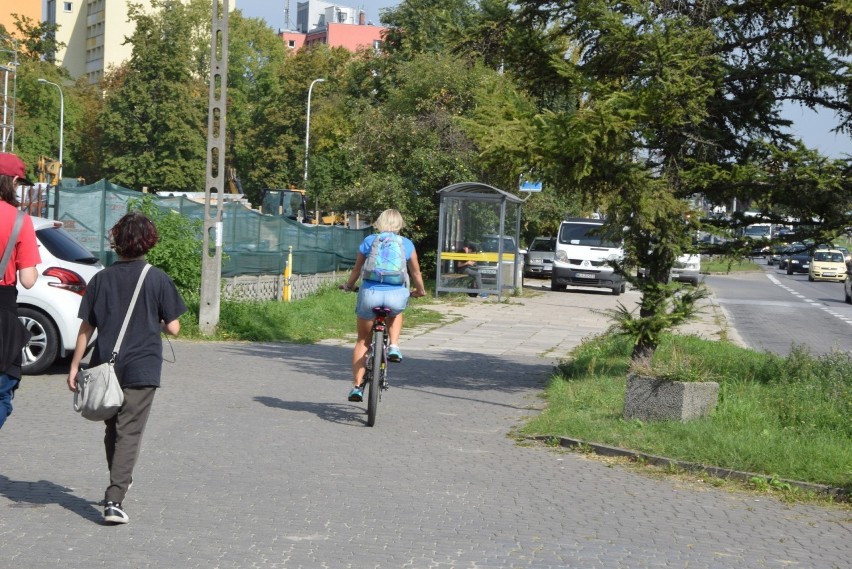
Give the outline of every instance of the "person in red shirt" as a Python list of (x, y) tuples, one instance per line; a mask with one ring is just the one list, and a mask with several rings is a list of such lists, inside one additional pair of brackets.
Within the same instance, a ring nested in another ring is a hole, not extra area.
[[(17, 155), (8, 153), (0, 153), (0, 429), (12, 411), (12, 399), (21, 379), (21, 350), (29, 340), (30, 334), (17, 318), (17, 283), (28, 289), (34, 285), (38, 276), (36, 266), (40, 260), (32, 219), (24, 213), (18, 235), (11, 244), (11, 236), (19, 211), (19, 203), (16, 189), (18, 185), (33, 185), (26, 180), (26, 167)], [(1, 261), (6, 260), (5, 267)]]

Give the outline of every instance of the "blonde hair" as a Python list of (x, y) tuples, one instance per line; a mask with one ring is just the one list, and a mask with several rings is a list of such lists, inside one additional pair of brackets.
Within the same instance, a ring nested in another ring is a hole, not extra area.
[(385, 209), (378, 217), (373, 224), (373, 227), (380, 232), (387, 232), (398, 233), (405, 227), (405, 223), (399, 211), (395, 209)]

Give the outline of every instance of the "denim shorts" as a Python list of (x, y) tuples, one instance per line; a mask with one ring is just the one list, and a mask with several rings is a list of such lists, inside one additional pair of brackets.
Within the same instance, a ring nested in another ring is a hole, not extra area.
[(410, 292), (408, 288), (404, 286), (393, 287), (383, 286), (378, 286), (366, 288), (362, 286), (359, 290), (356, 308), (356, 315), (360, 318), (366, 320), (373, 320), (374, 316), (372, 308), (383, 306), (391, 309), (391, 315), (394, 316), (400, 313), (406, 308)]

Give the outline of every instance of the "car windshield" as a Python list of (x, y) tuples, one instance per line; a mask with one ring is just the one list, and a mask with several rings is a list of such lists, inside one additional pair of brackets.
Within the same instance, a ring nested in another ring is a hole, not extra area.
[(814, 261), (825, 262), (830, 262), (839, 263), (844, 261), (843, 254), (835, 252), (817, 251), (814, 256)]
[(598, 247), (616, 248), (620, 247), (615, 238), (610, 234), (604, 233), (603, 226), (598, 224), (578, 223), (563, 223), (560, 230), (559, 239), (560, 243)]
[(530, 248), (531, 251), (544, 252), (553, 252), (555, 249), (555, 239), (535, 239), (531, 245)]
[(68, 233), (64, 229), (57, 227), (40, 228), (36, 233), (39, 241), (54, 257), (66, 261), (92, 265), (99, 263), (99, 259), (86, 249)]
[[(499, 239), (495, 236), (493, 237), (484, 237), (482, 243), (481, 249), (485, 252), (498, 252)], [(514, 239), (510, 237), (504, 237), (503, 242), (503, 248), (504, 252), (511, 252), (515, 251)]]

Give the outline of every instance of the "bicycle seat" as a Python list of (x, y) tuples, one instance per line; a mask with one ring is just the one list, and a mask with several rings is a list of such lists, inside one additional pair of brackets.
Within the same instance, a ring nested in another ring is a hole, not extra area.
[(373, 310), (372, 308), (373, 312), (376, 316), (381, 316), (386, 317), (390, 315), (391, 311), (391, 309), (386, 307), (374, 307)]

